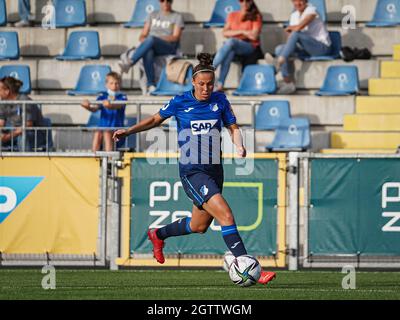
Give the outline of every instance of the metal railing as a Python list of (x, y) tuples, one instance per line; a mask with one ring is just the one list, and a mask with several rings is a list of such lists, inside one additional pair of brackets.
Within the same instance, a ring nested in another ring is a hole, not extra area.
[[(0, 139), (0, 152), (17, 152), (34, 151), (43, 152), (59, 151), (57, 143), (52, 147), (50, 141), (54, 132), (90, 132), (94, 131), (111, 130), (109, 128), (78, 126), (71, 126), (33, 127), (28, 127), (26, 122), (27, 106), (30, 105), (53, 105), (80, 106), (81, 101), (73, 100), (6, 100), (0, 101), (0, 108), (4, 105), (16, 105), (21, 106), (20, 114), (21, 116), (21, 133), (18, 137), (13, 135), (13, 131), (17, 128), (8, 126), (0, 129), (11, 131), (11, 139), (10, 144), (5, 146)], [(136, 124), (142, 120), (143, 107), (147, 105), (162, 105), (168, 102), (171, 97), (166, 97), (166, 100), (154, 100), (143, 98), (139, 98), (134, 101), (130, 100), (122, 102), (127, 106), (132, 105), (136, 106)], [(251, 106), (251, 126), (255, 128), (255, 113), (257, 105), (261, 104), (262, 100), (255, 99), (251, 100), (231, 99), (230, 101), (232, 105)], [(142, 152), (141, 139), (141, 132), (135, 136), (134, 150), (138, 152)], [(46, 141), (45, 145), (39, 147), (38, 138), (40, 131), (45, 131)], [(124, 146), (117, 148), (123, 151), (132, 149), (132, 142), (126, 139)], [(30, 145), (27, 149), (27, 133), (34, 132), (28, 137), (34, 141), (29, 141)], [(102, 101), (90, 101), (90, 105), (101, 105)], [(121, 105), (121, 101), (114, 101), (110, 104)], [(112, 128), (112, 131), (120, 128)], [(91, 149), (86, 147), (83, 150)], [(254, 137), (254, 146), (255, 144), (255, 135)], [(116, 144), (113, 148), (116, 149)]]

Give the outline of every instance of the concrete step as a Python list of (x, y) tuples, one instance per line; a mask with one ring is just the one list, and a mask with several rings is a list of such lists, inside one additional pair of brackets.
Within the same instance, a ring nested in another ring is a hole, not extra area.
[(352, 115), (345, 115), (344, 120), (344, 131), (378, 131), (382, 132), (389, 131), (400, 131), (400, 125), (399, 127), (400, 119), (400, 114), (356, 114)]
[[(34, 89), (43, 90), (67, 90), (75, 87), (81, 69), (84, 65), (91, 64), (109, 64), (113, 70), (119, 71), (118, 63), (119, 59), (115, 58), (103, 58), (99, 60), (77, 61), (59, 61), (55, 59), (45, 58), (39, 59), (25, 58), (16, 62), (12, 62), (4, 61), (0, 62), (0, 66), (11, 64), (29, 64), (31, 68), (32, 85)], [(296, 61), (296, 85), (298, 89), (313, 90), (317, 90), (322, 86), (328, 67), (332, 65), (344, 65), (344, 61), (336, 60), (334, 61), (304, 62), (300, 61)], [(362, 89), (368, 89), (368, 79), (378, 77), (379, 71), (379, 61), (375, 60), (357, 60), (352, 63), (358, 66), (360, 79), (360, 85)], [(140, 89), (140, 65), (138, 62), (129, 72), (123, 76), (123, 89)], [(225, 86), (229, 89), (236, 89), (239, 84), (241, 76), (241, 66), (237, 63), (232, 63)], [(190, 62), (195, 66), (199, 61), (190, 59)], [(280, 73), (277, 77), (277, 82), (282, 80)], [(259, 63), (266, 63), (263, 59)], [(219, 70), (217, 70), (217, 75), (219, 74)]]
[(331, 132), (331, 148), (340, 149), (396, 149), (400, 144), (400, 133), (396, 132)]
[(371, 95), (382, 96), (400, 96), (400, 78), (395, 78), (391, 79), (370, 79), (369, 82), (369, 94)]
[[(18, 28), (18, 29), (7, 27), (1, 28), (1, 30), (15, 30), (19, 33), (21, 52), (23, 56), (54, 56), (60, 54), (64, 49), (66, 44), (67, 36), (70, 32), (80, 30), (95, 30), (99, 32), (101, 48), (103, 56), (118, 56), (125, 50), (133, 46), (139, 46), (139, 41), (140, 29), (126, 29), (119, 25), (80, 28), (66, 29), (47, 30), (37, 27), (33, 28)], [(343, 45), (361, 48), (365, 47), (371, 50), (373, 56), (393, 56), (393, 45), (397, 44), (400, 38), (400, 28), (371, 28), (359, 27), (354, 30), (346, 30), (336, 26), (331, 26), (330, 30), (336, 30), (342, 33), (343, 41)], [(215, 53), (220, 48), (223, 43), (222, 29), (218, 28), (205, 29), (198, 25), (188, 25), (184, 30), (181, 43), (181, 48), (184, 54), (194, 56), (196, 45), (203, 44), (205, 52)], [(281, 26), (274, 24), (265, 24), (261, 36), (262, 48), (264, 52), (273, 52), (278, 45), (285, 42), (285, 32)]]
[(400, 61), (382, 61), (381, 64), (381, 77), (384, 78), (400, 78)]
[[(290, 101), (291, 107), (291, 115), (298, 117), (308, 117), (312, 125), (319, 126), (342, 126), (344, 114), (354, 113), (354, 97), (319, 97), (311, 95), (293, 95), (291, 96), (262, 96), (252, 100), (257, 101), (281, 99)], [(68, 106), (60, 104), (52, 105), (43, 103), (42, 108), (44, 115), (50, 117), (53, 123), (60, 125), (83, 125), (87, 123), (90, 113), (79, 106), (80, 102), (84, 99), (94, 100), (94, 97), (69, 97), (62, 95), (33, 95), (32, 98), (36, 100), (55, 101), (61, 101), (65, 100), (72, 101), (76, 101), (76, 105)], [(249, 97), (245, 99), (229, 96), (228, 97), (231, 103), (239, 124), (248, 126), (252, 125), (252, 111), (250, 106), (248, 105)], [(158, 111), (170, 99), (167, 97), (151, 97), (132, 95), (128, 96), (129, 101), (138, 103), (143, 102), (155, 102), (154, 105), (143, 104), (142, 108), (142, 117), (150, 116)], [(133, 103), (127, 106), (126, 114), (129, 116), (136, 116), (136, 105)]]
[(393, 56), (394, 60), (398, 61), (399, 59), (400, 61), (400, 44), (396, 45), (394, 47), (394, 54)]
[(387, 114), (392, 113), (396, 114), (396, 113), (400, 114), (400, 97), (390, 97), (392, 96), (385, 97), (363, 96), (357, 96), (356, 99), (356, 113), (359, 114), (383, 114), (381, 113)]

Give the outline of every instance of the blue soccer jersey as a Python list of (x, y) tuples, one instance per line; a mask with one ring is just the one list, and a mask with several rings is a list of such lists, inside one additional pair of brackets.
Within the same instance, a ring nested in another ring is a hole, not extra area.
[(206, 101), (200, 101), (195, 98), (192, 91), (188, 91), (181, 95), (176, 96), (159, 111), (160, 116), (165, 119), (173, 116), (177, 119), (178, 135), (178, 142), (181, 152), (179, 166), (180, 176), (189, 175), (198, 172), (204, 172), (210, 174), (218, 174), (222, 173), (221, 153), (221, 131), (223, 126), (227, 127), (236, 123), (236, 118), (229, 102), (224, 93), (216, 92), (212, 93), (210, 99)]
[[(101, 113), (99, 127), (106, 127), (115, 128), (124, 127), (125, 111), (125, 105), (118, 109), (108, 109), (101, 105), (100, 108)], [(119, 93), (116, 94), (115, 97), (111, 97), (107, 92), (103, 92), (97, 97), (97, 101), (102, 101), (106, 100), (115, 101), (127, 101), (127, 97), (125, 94)]]

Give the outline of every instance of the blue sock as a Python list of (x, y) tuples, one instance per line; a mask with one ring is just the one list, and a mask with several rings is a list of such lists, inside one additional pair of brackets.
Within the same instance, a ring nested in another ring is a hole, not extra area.
[(190, 223), (191, 219), (190, 217), (186, 217), (178, 220), (159, 229), (156, 232), (157, 237), (161, 240), (164, 240), (169, 237), (180, 236), (190, 234), (193, 232), (190, 228)]
[(244, 245), (242, 240), (238, 232), (236, 224), (229, 226), (223, 226), (221, 227), (223, 239), (231, 252), (236, 257), (247, 254), (247, 252)]

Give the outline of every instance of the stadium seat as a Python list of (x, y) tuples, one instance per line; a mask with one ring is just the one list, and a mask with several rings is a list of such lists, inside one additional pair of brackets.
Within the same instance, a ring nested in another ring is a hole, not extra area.
[(18, 33), (13, 31), (2, 31), (4, 32), (0, 32), (0, 60), (18, 60), (20, 56)]
[(99, 59), (101, 55), (100, 45), (99, 40), (99, 35), (97, 31), (76, 31), (71, 33), (68, 40), (67, 45), (62, 55), (56, 57), (57, 60), (76, 60), (95, 59)]
[(68, 95), (95, 95), (99, 93), (107, 90), (105, 86), (105, 77), (111, 70), (110, 66), (106, 65), (86, 65), (88, 66), (83, 66), (80, 72), (79, 78), (75, 90), (67, 91)]
[(65, 28), (77, 26), (86, 26), (86, 4), (84, 0), (55, 0), (54, 4), (56, 12), (56, 28)]
[(266, 149), (270, 151), (281, 151), (298, 150), (302, 151), (307, 150), (310, 146), (310, 123), (308, 118), (293, 118), (289, 119), (285, 119), (280, 122), (279, 126), (276, 131), (276, 134), (273, 141)]
[(322, 88), (315, 95), (322, 96), (339, 96), (356, 94), (359, 90), (359, 81), (358, 70), (357, 66), (330, 66), (327, 71), (327, 72)]
[(30, 67), (27, 65), (5, 65), (0, 68), (0, 78), (2, 78), (8, 76), (21, 80), (23, 82), (23, 86), (20, 89), (20, 93), (27, 94), (31, 93), (31, 84)]
[(7, 23), (7, 13), (5, 0), (0, 0), (0, 26), (5, 26)]
[(256, 114), (255, 121), (255, 130), (274, 130), (278, 127), (280, 122), (284, 119), (290, 119), (290, 106), (289, 101), (283, 100), (273, 100), (269, 101), (263, 101), (259, 107)]
[(329, 32), (329, 33), (332, 44), (332, 49), (330, 54), (325, 56), (312, 56), (314, 57), (306, 56), (300, 56), (300, 60), (301, 59), (305, 61), (322, 61), (339, 59), (341, 57), (340, 54), (341, 49), (342, 45), (341, 35), (340, 32), (334, 31)]
[[(118, 151), (131, 151), (135, 150), (136, 146), (136, 135), (134, 134), (124, 138), (117, 142), (117, 146), (116, 146)], [(124, 126), (127, 128), (132, 126), (136, 124), (138, 122), (137, 121), (136, 117), (125, 117)]]
[(229, 13), (240, 10), (240, 5), (238, 0), (217, 0), (214, 7), (211, 18), (208, 22), (204, 23), (204, 27), (208, 28), (211, 27), (224, 27), (225, 21)]
[(369, 27), (389, 27), (393, 26), (400, 25), (400, 0), (378, 0), (372, 21), (366, 24)]
[(169, 81), (167, 78), (165, 67), (164, 68), (160, 76), (160, 79), (158, 83), (155, 91), (151, 92), (151, 95), (162, 96), (172, 96), (183, 93), (184, 92), (192, 90), (192, 81), (191, 83), (192, 75), (193, 71), (191, 66), (188, 70), (185, 81), (185, 84), (183, 85)]
[(148, 14), (152, 13), (154, 11), (159, 11), (160, 7), (159, 0), (137, 0), (136, 3), (132, 16), (129, 22), (125, 23), (124, 27), (128, 28), (143, 27), (147, 18)]
[(266, 65), (249, 65), (245, 67), (243, 74), (241, 78), (239, 86), (233, 95), (240, 96), (272, 94), (276, 92), (277, 87), (275, 77), (275, 68), (271, 65), (264, 64)]

